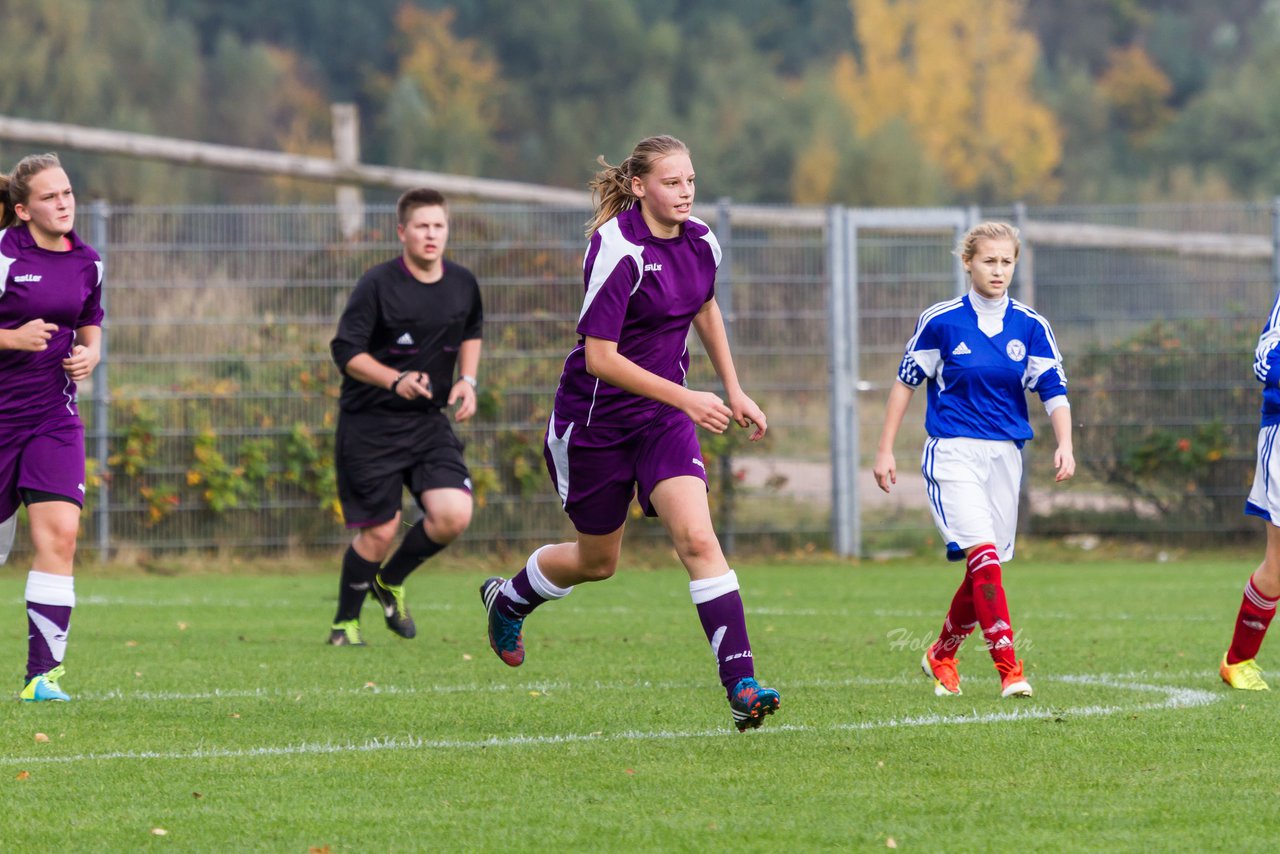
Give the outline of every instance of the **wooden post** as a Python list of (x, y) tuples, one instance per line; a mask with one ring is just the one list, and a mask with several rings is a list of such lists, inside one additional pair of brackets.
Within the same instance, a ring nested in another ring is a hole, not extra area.
[[(352, 103), (333, 103), (331, 107), (334, 162), (341, 168), (355, 168), (360, 161), (359, 118), (356, 105)], [(365, 212), (362, 190), (358, 184), (338, 184), (335, 194), (339, 223), (343, 238), (349, 241), (357, 239), (364, 229)]]

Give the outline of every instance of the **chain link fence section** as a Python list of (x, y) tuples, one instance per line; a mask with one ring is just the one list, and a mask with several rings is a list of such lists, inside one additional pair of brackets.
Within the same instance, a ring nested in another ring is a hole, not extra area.
[[(85, 539), (105, 555), (180, 550), (294, 550), (337, 545), (349, 539), (338, 515), (333, 483), (332, 444), (339, 376), (327, 348), (347, 296), (364, 269), (399, 253), (393, 206), (367, 208), (364, 229), (354, 241), (342, 239), (337, 209), (326, 207), (98, 207), (92, 215), (98, 247), (107, 260), (108, 358), (82, 394), (91, 468)], [(573, 345), (582, 292), (585, 210), (509, 205), (452, 205), (449, 258), (474, 270), (481, 284), (486, 313), (478, 416), (458, 427), (474, 477), (478, 509), (461, 548), (503, 551), (572, 535), (544, 469), (541, 440), (563, 360)], [(793, 496), (794, 471), (771, 461), (781, 451), (803, 459), (809, 468), (827, 468), (824, 241), (822, 229), (765, 224), (742, 227), (727, 246), (720, 287), (743, 384), (771, 416), (771, 436), (762, 445), (747, 444), (737, 427), (729, 437), (705, 437), (716, 519), (726, 539), (760, 547), (827, 546), (830, 523), (826, 497)], [(692, 385), (715, 390), (719, 384), (694, 338)], [(628, 538), (663, 536), (657, 523), (636, 519)]]
[[(1019, 223), (1026, 242), (1012, 293), (1050, 318), (1064, 354), (1073, 405), (1079, 475), (1067, 485), (1052, 485), (1052, 432), (1035, 401), (1030, 405), (1038, 438), (1028, 447), (1024, 528), (1047, 535), (1234, 536), (1252, 529), (1239, 510), (1251, 478), (1259, 396), (1250, 366), (1256, 336), (1277, 288), (1275, 207), (1262, 204), (1057, 208), (875, 210), (740, 206), (724, 201), (699, 211), (716, 230), (725, 253), (718, 285), (742, 384), (771, 417), (768, 438), (754, 446), (736, 429), (723, 437), (704, 436), (716, 527), (729, 550), (833, 550), (863, 556), (918, 549), (936, 541), (916, 463), (923, 438), (921, 400), (914, 401), (898, 440), (900, 487), (889, 497), (876, 490), (870, 473), (887, 395), (905, 342), (921, 310), (964, 289), (953, 253), (958, 223), (994, 217)], [(97, 375), (81, 389), (91, 467), (83, 542), (106, 556), (178, 550), (262, 551), (327, 549), (347, 541), (333, 495), (332, 446), (338, 377), (327, 350), (338, 316), (359, 274), (399, 252), (391, 206), (370, 206), (358, 236), (344, 239), (335, 207), (115, 207), (90, 205), (81, 229), (107, 258), (107, 350)], [(459, 429), (476, 482), (477, 513), (459, 548), (502, 553), (572, 535), (542, 465), (542, 432), (581, 304), (585, 209), (454, 204), (449, 256), (477, 273), (487, 305), (479, 414)], [(691, 386), (719, 387), (694, 337)], [(627, 538), (663, 538), (659, 524), (636, 517)]]

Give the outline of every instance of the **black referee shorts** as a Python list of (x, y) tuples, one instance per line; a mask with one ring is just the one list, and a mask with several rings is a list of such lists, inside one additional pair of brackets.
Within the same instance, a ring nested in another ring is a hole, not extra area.
[(423, 413), (356, 413), (340, 412), (336, 431), (335, 460), (338, 493), (346, 526), (351, 529), (369, 527), (392, 520), (402, 507), (402, 489), (407, 488), (421, 506), (421, 493), (429, 489), (452, 488), (471, 491), (471, 478), (463, 459), (463, 447), (442, 409)]

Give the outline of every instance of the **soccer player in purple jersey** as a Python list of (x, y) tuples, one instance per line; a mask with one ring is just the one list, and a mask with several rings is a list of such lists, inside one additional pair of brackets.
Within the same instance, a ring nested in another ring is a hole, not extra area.
[(9, 175), (0, 175), (0, 417), (0, 517), (11, 528), (20, 504), (26, 504), (34, 556), (25, 592), (29, 628), (27, 669), (21, 698), (26, 701), (67, 701), (71, 697), (59, 686), (74, 603), (73, 564), (85, 487), (84, 431), (76, 405), (76, 384), (90, 377), (100, 358), (103, 265), (99, 255), (74, 232), (75, 198), (69, 178), (54, 153), (24, 157)]
[(972, 286), (965, 296), (933, 305), (922, 314), (907, 346), (888, 403), (874, 467), (876, 482), (886, 493), (897, 480), (893, 443), (916, 387), (927, 380), (926, 441), (922, 462), (932, 513), (951, 560), (966, 562), (966, 572), (953, 598), (938, 639), (924, 654), (921, 665), (939, 697), (961, 695), (955, 652), (975, 627), (979, 627), (1001, 680), (1001, 697), (1030, 697), (1033, 690), (1024, 677), (1023, 661), (1017, 660), (1000, 565), (1013, 558), (1022, 467), (1021, 447), (1032, 438), (1025, 393), (1034, 390), (1042, 399), (1057, 441), (1054, 459), (1058, 483), (1072, 477), (1075, 470), (1070, 412), (1062, 360), (1048, 321), (1007, 294), (1021, 246), (1017, 229), (1005, 223), (987, 221), (967, 231), (957, 249)]
[[(523, 663), (522, 621), (541, 603), (566, 596), (577, 583), (606, 580), (616, 572), (629, 505), (635, 495), (646, 515), (660, 517), (690, 578), (690, 593), (716, 660), (737, 729), (757, 728), (781, 704), (778, 691), (757, 684), (737, 576), (727, 563), (712, 526), (707, 495), (707, 480), (695, 426), (721, 434), (733, 423), (752, 429), (752, 441), (765, 436), (767, 418), (740, 387), (713, 287), (721, 249), (707, 225), (691, 215), (695, 175), (686, 145), (667, 135), (642, 140), (620, 166), (603, 165), (590, 186), (599, 199), (588, 229), (589, 244), (584, 261), (585, 296), (577, 327), (579, 341), (566, 360), (545, 437), (544, 456), (554, 485), (577, 534), (576, 542), (542, 545), (513, 578), (489, 577), (481, 587), (491, 647), (512, 668)], [(685, 385), (690, 356), (685, 343), (692, 324), (726, 390), (727, 405), (714, 393), (694, 390)]]
[[(330, 351), (343, 376), (335, 449), (338, 493), (347, 527), (357, 532), (343, 558), (337, 610), (327, 643), (337, 646), (364, 645), (358, 619), (366, 594), (379, 600), (388, 628), (405, 639), (416, 636), (416, 627), (406, 605), (404, 582), (409, 574), (463, 533), (473, 517), (472, 485), (461, 445), (443, 411), (456, 404), (455, 419), (463, 422), (476, 412), (476, 373), (481, 355), (483, 310), (478, 283), (469, 269), (443, 259), (450, 229), (445, 196), (431, 188), (406, 190), (396, 206), (402, 255), (368, 269), (358, 282), (339, 321)], [(395, 552), (387, 559), (400, 525), (402, 492), (407, 487), (425, 515), (408, 529)]]

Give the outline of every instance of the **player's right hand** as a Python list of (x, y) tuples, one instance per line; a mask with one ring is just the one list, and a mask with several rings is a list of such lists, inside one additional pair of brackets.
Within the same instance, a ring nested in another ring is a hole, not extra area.
[(685, 405), (681, 407), (696, 425), (715, 433), (723, 433), (728, 427), (732, 418), (733, 412), (715, 393), (694, 391), (690, 390)]
[(30, 321), (20, 327), (8, 331), (8, 349), (33, 352), (40, 352), (46, 350), (53, 333), (57, 331), (58, 325), (51, 323), (47, 323), (39, 318)]
[(423, 372), (414, 371), (406, 374), (396, 385), (395, 393), (403, 399), (412, 400), (420, 398), (432, 398), (432, 390), (429, 376)]
[(877, 453), (874, 466), (874, 474), (877, 484), (884, 492), (889, 493), (891, 485), (896, 484), (896, 459), (892, 452), (881, 451)]

